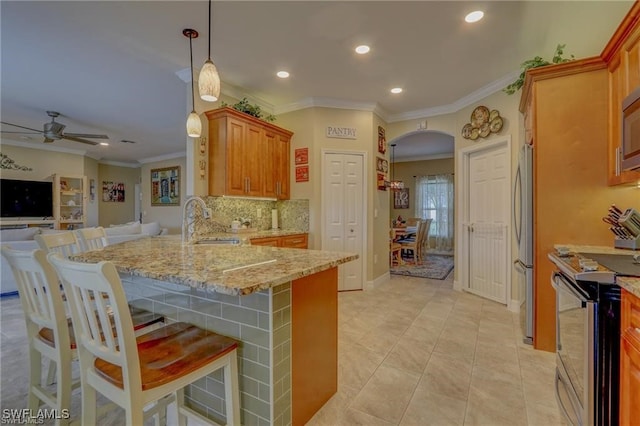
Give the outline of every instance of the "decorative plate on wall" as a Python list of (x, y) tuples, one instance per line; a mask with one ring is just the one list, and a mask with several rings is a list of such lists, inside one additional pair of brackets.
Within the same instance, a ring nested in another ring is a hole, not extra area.
[(466, 139), (475, 140), (488, 137), (492, 133), (497, 133), (503, 128), (503, 119), (500, 115), (499, 111), (495, 109), (491, 110), (485, 106), (478, 106), (473, 111), (470, 118), (470, 123), (466, 123), (461, 130), (462, 137)]

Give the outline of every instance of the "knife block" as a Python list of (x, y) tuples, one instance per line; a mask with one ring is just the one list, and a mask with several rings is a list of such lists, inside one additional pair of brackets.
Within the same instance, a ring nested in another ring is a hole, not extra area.
[(618, 238), (616, 237), (614, 241), (614, 247), (617, 248), (623, 249), (640, 250), (640, 235), (638, 236), (637, 236), (633, 239), (624, 239)]

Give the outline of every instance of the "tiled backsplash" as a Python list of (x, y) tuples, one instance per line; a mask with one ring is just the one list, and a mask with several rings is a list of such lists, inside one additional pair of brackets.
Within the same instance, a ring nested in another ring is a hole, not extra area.
[[(308, 232), (309, 228), (309, 200), (288, 200), (278, 201), (245, 199), (224, 197), (204, 197), (207, 206), (211, 208), (213, 212), (213, 220), (227, 228), (229, 228), (233, 219), (245, 219), (251, 221), (251, 228), (258, 230), (269, 230), (272, 226), (272, 209), (278, 209), (278, 214), (279, 228), (287, 230), (299, 230), (303, 232)], [(261, 217), (258, 219), (258, 209), (261, 209)]]

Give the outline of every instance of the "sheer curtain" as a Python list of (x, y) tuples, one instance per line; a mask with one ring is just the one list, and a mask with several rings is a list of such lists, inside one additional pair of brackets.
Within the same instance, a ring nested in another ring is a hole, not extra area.
[(448, 253), (453, 251), (454, 233), (454, 185), (453, 174), (416, 176), (416, 196), (415, 213), (417, 217), (434, 219), (430, 225), (428, 247), (432, 252), (444, 252)]

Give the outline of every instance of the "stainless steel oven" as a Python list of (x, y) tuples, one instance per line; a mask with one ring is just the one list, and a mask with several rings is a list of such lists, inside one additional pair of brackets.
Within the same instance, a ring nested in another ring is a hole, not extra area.
[(556, 291), (557, 320), (556, 325), (557, 350), (556, 395), (562, 411), (573, 425), (593, 425), (593, 396), (594, 369), (589, 366), (593, 366), (594, 346), (594, 318), (595, 302), (589, 299), (587, 294), (574, 285), (560, 273), (554, 273), (552, 277), (552, 285)]
[(615, 283), (616, 272), (598, 265), (596, 270), (584, 270), (579, 265), (580, 261), (586, 259), (578, 254), (567, 257), (552, 254), (548, 257), (558, 266), (558, 270), (552, 274), (551, 282), (556, 291), (557, 349), (556, 394), (559, 404), (567, 419), (572, 425), (617, 425), (619, 420), (620, 295), (622, 290)]

